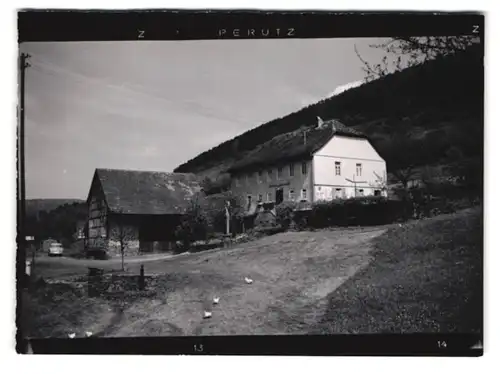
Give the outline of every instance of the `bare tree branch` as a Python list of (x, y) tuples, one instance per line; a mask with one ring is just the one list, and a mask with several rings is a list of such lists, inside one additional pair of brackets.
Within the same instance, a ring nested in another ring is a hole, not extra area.
[[(355, 50), (357, 56), (363, 64), (363, 69), (366, 74), (366, 80), (371, 81), (382, 77), (393, 72), (402, 70), (414, 66), (419, 65), (427, 61), (435, 59), (441, 56), (447, 56), (465, 50), (475, 43), (479, 41), (478, 37), (466, 35), (464, 36), (434, 36), (412, 37), (393, 37), (387, 42), (376, 44), (370, 44), (370, 47), (382, 50), (386, 53), (381, 62), (377, 64), (371, 64), (362, 58), (356, 47)], [(391, 65), (388, 62), (388, 56), (393, 56), (394, 60)]]

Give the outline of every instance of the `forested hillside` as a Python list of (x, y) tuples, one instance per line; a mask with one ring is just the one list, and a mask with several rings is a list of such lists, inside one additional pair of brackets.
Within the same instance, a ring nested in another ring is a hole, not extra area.
[(317, 115), (326, 120), (334, 118), (367, 134), (376, 148), (386, 160), (390, 174), (409, 167), (442, 166), (455, 171), (464, 165), (470, 165), (468, 172), (472, 170), (480, 174), (482, 169), (484, 77), (482, 47), (474, 46), (451, 57), (442, 57), (419, 66), (412, 67), (365, 84), (324, 100), (283, 117), (268, 122), (201, 154), (176, 168), (175, 172), (191, 172), (206, 174), (210, 171), (222, 172), (258, 145), (280, 134), (296, 130), (305, 126), (315, 126)]
[(88, 209), (86, 203), (77, 199), (76, 201), (70, 201), (61, 205), (56, 206), (55, 209), (48, 210), (40, 210), (38, 214), (28, 214), (26, 217), (26, 235), (35, 236), (37, 241), (43, 240), (50, 238), (58, 240), (67, 243), (71, 242), (73, 237), (76, 232), (78, 221), (86, 221)]
[(57, 208), (60, 206), (67, 204), (79, 203), (83, 203), (85, 201), (78, 199), (27, 199), (25, 203), (26, 203), (26, 216), (33, 216), (42, 212), (48, 212)]

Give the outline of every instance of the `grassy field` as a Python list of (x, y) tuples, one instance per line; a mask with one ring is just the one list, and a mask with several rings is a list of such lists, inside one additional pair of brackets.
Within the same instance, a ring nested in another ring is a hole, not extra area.
[[(482, 304), (481, 297), (481, 243), (482, 229), (479, 211), (469, 211), (408, 224), (401, 227), (370, 229), (344, 229), (310, 232), (291, 232), (274, 235), (234, 248), (148, 261), (145, 265), (147, 275), (157, 274), (150, 281), (148, 295), (116, 294), (112, 297), (86, 297), (84, 287), (73, 284), (61, 285), (56, 293), (52, 285), (42, 287), (25, 295), (25, 323), (31, 337), (64, 337), (72, 331), (81, 337), (87, 330), (98, 336), (218, 335), (235, 334), (285, 334), (431, 331), (474, 331), (481, 327)], [(137, 273), (141, 262), (128, 263), (128, 272)], [(212, 319), (203, 319), (203, 310), (212, 310)], [(72, 270), (78, 273), (87, 267), (75, 264)], [(213, 306), (211, 301), (214, 296), (220, 297), (220, 304)], [(252, 284), (244, 283), (245, 276), (254, 279)]]
[(312, 331), (319, 333), (408, 333), (418, 332), (441, 333), (461, 332), (465, 333), (482, 331), (483, 317), (482, 234), (483, 236), (482, 212), (477, 208), (449, 215), (445, 215), (405, 225), (401, 228), (393, 228), (374, 240), (374, 261), (368, 266), (328, 296), (328, 307), (323, 319)]

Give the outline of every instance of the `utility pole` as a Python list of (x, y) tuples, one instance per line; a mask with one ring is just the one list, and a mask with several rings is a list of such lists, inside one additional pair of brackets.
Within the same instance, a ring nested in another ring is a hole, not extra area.
[(26, 234), (24, 229), (25, 221), (25, 183), (24, 179), (25, 175), (24, 150), (25, 141), (24, 143), (25, 130), (24, 126), (25, 118), (25, 69), (30, 66), (27, 61), (31, 56), (22, 52), (19, 58), (19, 98), (18, 115), (19, 119), (18, 136), (19, 141), (17, 151), (17, 159), (18, 163), (17, 172), (17, 181), (16, 186), (18, 203), (17, 212), (17, 225), (18, 235), (17, 242), (18, 246), (16, 255), (18, 287), (17, 288), (17, 297), (18, 303), (16, 307), (17, 313), (16, 323), (18, 327), (16, 335), (17, 344), (15, 349), (19, 352), (24, 352), (26, 348), (23, 341), (25, 338), (25, 330), (23, 327), (23, 322), (20, 318), (22, 311), (22, 307), (21, 303), (22, 297), (22, 286), (26, 281)]
[(26, 248), (25, 216), (26, 212), (26, 206), (25, 201), (26, 197), (25, 184), (25, 72), (26, 68), (30, 66), (28, 60), (31, 56), (25, 53), (21, 53), (19, 61), (20, 77), (19, 90), (20, 88), (19, 115), (19, 131), (18, 133), (19, 139), (18, 158), (19, 162), (18, 173), (19, 193), (18, 210), (19, 236), (18, 240), (20, 256), (21, 257), (17, 259), (22, 261), (23, 270), (25, 268)]

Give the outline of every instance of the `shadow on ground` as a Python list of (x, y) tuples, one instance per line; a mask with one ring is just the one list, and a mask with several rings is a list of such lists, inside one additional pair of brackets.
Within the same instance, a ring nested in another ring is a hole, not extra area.
[(392, 229), (374, 240), (375, 249), (373, 262), (333, 292), (328, 295), (326, 311), (320, 321), (309, 332), (316, 334), (378, 333), (482, 333), (483, 298), (482, 289), (482, 213), (481, 208), (413, 223)]

